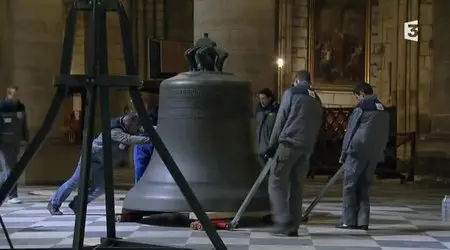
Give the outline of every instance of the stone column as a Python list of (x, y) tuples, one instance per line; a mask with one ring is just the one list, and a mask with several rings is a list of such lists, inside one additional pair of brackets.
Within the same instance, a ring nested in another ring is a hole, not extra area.
[(0, 83), (0, 89), (4, 89), (4, 87), (8, 84), (4, 82), (6, 81), (10, 81), (7, 79), (9, 78), (8, 63), (9, 59), (6, 52), (7, 52), (8, 34), (8, 7), (7, 1), (0, 1), (0, 78), (4, 80)]
[[(122, 40), (121, 33), (118, 16), (117, 12), (107, 13), (107, 37), (108, 55), (108, 59), (109, 73), (113, 75), (125, 75), (125, 69), (124, 56), (122, 46)], [(110, 107), (110, 111), (112, 116), (117, 116), (122, 115), (125, 106), (130, 106), (130, 98), (128, 93), (126, 89), (122, 90), (114, 89), (110, 89), (110, 98), (111, 102)], [(101, 124), (100, 122), (97, 124)]]
[[(433, 3), (434, 10), (433, 31), (432, 33), (434, 46), (434, 73), (431, 90), (431, 131), (438, 133), (446, 133), (450, 134), (450, 108), (448, 104), (448, 99), (450, 91), (450, 51), (448, 47), (450, 43), (450, 35), (449, 33), (450, 29), (448, 25), (450, 21), (450, 17), (444, 13), (450, 8), (450, 1), (442, 0), (435, 0)], [(422, 37), (426, 30), (421, 30)]]
[[(167, 33), (165, 38), (172, 41), (191, 42), (193, 37), (193, 22), (192, 24), (193, 14), (192, 10), (193, 8), (193, 1), (185, 0), (165, 0), (164, 11), (166, 15), (164, 18), (166, 21), (166, 25), (165, 29)], [(185, 11), (179, 11), (183, 9)]]
[(431, 89), (433, 66), (433, 57), (432, 42), (433, 38), (432, 34), (433, 28), (433, 0), (428, 0), (424, 1), (420, 1), (419, 22), (420, 27), (419, 58), (419, 72), (418, 95), (418, 130), (421, 135), (426, 134), (430, 132), (430, 103), (431, 99), (430, 93)]
[(309, 25), (308, 21), (310, 17), (308, 9), (309, 0), (297, 0), (292, 2), (292, 36), (291, 63), (292, 65), (291, 70), (293, 76), (297, 71), (309, 68), (308, 67), (308, 41)]
[[(46, 115), (55, 92), (52, 82), (53, 77), (58, 74), (60, 64), (64, 24), (64, 3), (60, 0), (44, 0), (38, 1), (16, 0), (5, 0), (7, 11), (7, 22), (8, 32), (4, 50), (8, 59), (7, 63), (8, 79), (2, 84), (1, 93), (7, 85), (17, 85), (20, 90), (21, 97), (27, 108), (27, 114), (30, 136), (33, 137), (41, 125)], [(78, 150), (61, 144), (64, 133), (61, 107), (60, 113), (46, 141), (30, 163), (26, 171), (26, 182), (30, 184), (48, 184), (57, 182), (69, 175), (76, 163)]]
[[(40, 126), (45, 116), (51, 100), (55, 91), (52, 85), (52, 78), (58, 73), (62, 45), (63, 31), (63, 2), (56, 0), (32, 1), (18, 0), (9, 1), (9, 27), (10, 31), (9, 35), (10, 80), (10, 84), (17, 85), (20, 89), (21, 97), (27, 106), (29, 127), (32, 133), (36, 131)], [(52, 134), (57, 133), (57, 129), (53, 129)], [(55, 124), (57, 128), (59, 124)]]
[(230, 53), (224, 67), (224, 71), (231, 72), (252, 82), (252, 88), (255, 93), (261, 88), (268, 87), (275, 90), (276, 88), (275, 75), (276, 71), (275, 20), (275, 0), (194, 0), (194, 40), (198, 39), (205, 33), (209, 33), (210, 38), (217, 42), (218, 46), (222, 47)]

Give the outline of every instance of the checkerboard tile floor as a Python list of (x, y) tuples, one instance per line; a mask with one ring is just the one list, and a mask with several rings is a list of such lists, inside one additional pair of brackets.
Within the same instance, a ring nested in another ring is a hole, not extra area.
[[(395, 203), (378, 201), (373, 204), (371, 230), (367, 232), (355, 230), (340, 230), (332, 227), (339, 219), (341, 203), (335, 198), (326, 200), (318, 205), (307, 226), (299, 228), (300, 237), (292, 238), (272, 237), (267, 232), (269, 228), (245, 228), (234, 231), (223, 231), (219, 232), (229, 250), (287, 250), (310, 249), (325, 250), (358, 249), (373, 250), (380, 249), (391, 250), (450, 249), (450, 225), (440, 222), (440, 208), (439, 201), (432, 205), (429, 201), (411, 203), (399, 202)], [(63, 211), (68, 215), (58, 216), (50, 216), (46, 209), (46, 197), (28, 195), (20, 196), (26, 203), (17, 205), (4, 204), (0, 210), (16, 248), (37, 248), (70, 247), (72, 242), (72, 234), (74, 223), (74, 217), (65, 203)], [(182, 246), (194, 249), (211, 249), (211, 245), (205, 233), (184, 228), (159, 227), (134, 223), (118, 223), (116, 227), (118, 236), (134, 241), (162, 245)], [(105, 236), (105, 211), (102, 199), (89, 205), (87, 219), (85, 244), (90, 245), (98, 244), (101, 237)], [(2, 232), (0, 238), (0, 249), (9, 248)], [(121, 203), (118, 198), (116, 211), (121, 211)]]

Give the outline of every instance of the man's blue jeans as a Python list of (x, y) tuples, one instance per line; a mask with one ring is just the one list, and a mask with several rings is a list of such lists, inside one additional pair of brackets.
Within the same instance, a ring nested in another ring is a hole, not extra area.
[(144, 173), (150, 161), (153, 151), (154, 148), (152, 144), (146, 144), (142, 145), (136, 145), (134, 146), (133, 157), (135, 172), (135, 183), (137, 183)]
[[(80, 158), (75, 171), (71, 177), (54, 193), (50, 200), (50, 202), (55, 208), (59, 208), (62, 204), (69, 196), (74, 189), (78, 187), (80, 179), (81, 161), (81, 156)], [(100, 196), (104, 194), (104, 171), (103, 164), (92, 160), (91, 164), (90, 185), (88, 196), (88, 203), (92, 201)]]

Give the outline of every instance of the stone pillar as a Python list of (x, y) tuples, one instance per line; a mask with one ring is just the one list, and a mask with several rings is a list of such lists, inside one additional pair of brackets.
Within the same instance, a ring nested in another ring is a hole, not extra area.
[[(125, 73), (124, 54), (123, 54), (121, 33), (118, 16), (117, 12), (107, 13), (107, 37), (108, 55), (108, 59), (109, 73), (112, 75), (124, 75)], [(130, 98), (128, 93), (126, 89), (125, 90), (111, 89), (110, 92), (110, 98), (111, 102), (110, 107), (110, 111), (112, 116), (118, 116), (123, 114), (124, 107), (127, 106), (129, 107), (131, 103), (129, 102)], [(101, 122), (99, 120), (98, 125), (99, 129)]]
[[(281, 98), (284, 89), (288, 88), (291, 85), (294, 75), (292, 71), (293, 67), (293, 61), (298, 62), (296, 61), (302, 60), (297, 58), (294, 54), (293, 43), (294, 40), (301, 39), (302, 33), (304, 30), (300, 27), (293, 27), (296, 11), (298, 6), (294, 5), (294, 2), (290, 0), (279, 0), (278, 3), (278, 31), (277, 29), (278, 35), (277, 43), (278, 53), (278, 57), (284, 59), (284, 66), (278, 72), (278, 77), (281, 79), (279, 83), (277, 83), (277, 92), (278, 98)], [(298, 52), (295, 50), (295, 54)]]
[(166, 22), (165, 32), (166, 30), (165, 38), (172, 41), (192, 42), (193, 36), (193, 0), (165, 0), (164, 11), (166, 15), (164, 18)]
[[(164, 17), (165, 12), (163, 0), (146, 0), (144, 1), (139, 1), (129, 2), (134, 4), (133, 13), (130, 18), (134, 17), (133, 33), (135, 46), (135, 55), (140, 75), (143, 80), (148, 78), (149, 63), (148, 60), (148, 39), (164, 39), (165, 24)], [(191, 14), (190, 24), (191, 28), (193, 25), (192, 20), (192, 16)], [(193, 35), (191, 31), (190, 36), (191, 41)]]
[[(434, 0), (433, 3), (434, 10), (433, 31), (432, 33), (434, 46), (434, 73), (431, 90), (431, 131), (438, 133), (450, 133), (450, 108), (448, 104), (448, 98), (450, 91), (450, 51), (448, 47), (450, 43), (450, 35), (449, 33), (450, 29), (448, 25), (450, 21), (450, 17), (444, 13), (450, 8), (450, 1), (444, 0)], [(421, 30), (421, 34), (423, 37), (423, 33), (427, 30)], [(429, 32), (431, 37), (431, 29)]]
[(8, 6), (7, 1), (0, 1), (0, 79), (4, 79), (3, 80), (0, 84), (0, 89), (4, 89), (4, 87), (8, 84), (4, 82), (8, 80), (9, 76), (7, 75), (9, 74), (8, 69), (8, 63), (9, 59), (6, 52), (8, 51), (7, 48), (8, 42), (7, 37), (8, 39)]
[(293, 74), (300, 70), (307, 69), (308, 65), (308, 39), (309, 25), (308, 21), (309, 17), (308, 7), (309, 0), (300, 0), (296, 1), (293, 1), (292, 20), (292, 51), (292, 70), (291, 68)]
[[(52, 82), (54, 76), (58, 74), (60, 64), (64, 24), (64, 2), (60, 0), (29, 1), (25, 0), (4, 0), (7, 10), (7, 33), (3, 51), (7, 59), (5, 65), (8, 77), (2, 84), (0, 90), (3, 94), (4, 88), (8, 85), (15, 85), (19, 87), (22, 99), (27, 108), (27, 114), (30, 136), (33, 137), (41, 125), (46, 115), (55, 92)], [(33, 184), (49, 184), (60, 180), (62, 175), (69, 175), (76, 163), (78, 151), (70, 147), (61, 144), (64, 134), (62, 114), (62, 108), (47, 139), (28, 166), (25, 178), (26, 183)]]
[(419, 22), (420, 27), (419, 60), (418, 106), (419, 107), (418, 114), (418, 130), (421, 135), (426, 134), (430, 132), (430, 95), (432, 79), (433, 65), (432, 35), (433, 25), (433, 0), (428, 0), (424, 1), (420, 1)]
[(272, 89), (276, 89), (275, 75), (276, 70), (275, 21), (275, 0), (244, 0), (194, 0), (194, 40), (198, 39), (205, 33), (209, 33), (210, 38), (217, 42), (218, 46), (222, 47), (230, 53), (224, 67), (224, 71), (231, 72), (252, 82), (252, 88), (255, 93), (261, 88), (268, 87)]
[[(20, 87), (21, 97), (27, 106), (29, 127), (33, 135), (40, 126), (46, 114), (54, 93), (54, 88), (52, 85), (52, 78), (58, 73), (62, 45), (63, 31), (63, 2), (56, 0), (32, 1), (18, 0), (9, 1), (9, 32), (10, 84)], [(61, 124), (55, 124), (55, 129), (51, 130), (53, 135), (58, 134), (58, 126)]]

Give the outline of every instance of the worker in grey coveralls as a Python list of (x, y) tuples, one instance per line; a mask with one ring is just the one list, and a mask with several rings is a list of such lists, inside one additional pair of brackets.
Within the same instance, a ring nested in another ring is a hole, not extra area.
[(259, 157), (259, 161), (263, 167), (265, 164), (265, 159), (260, 155), (263, 155), (267, 149), (270, 141), (270, 137), (272, 133), (274, 127), (277, 114), (279, 108), (279, 104), (275, 100), (273, 92), (269, 88), (265, 88), (258, 92), (258, 105), (257, 105), (255, 117), (257, 125), (256, 134), (256, 140), (258, 153)]
[[(0, 127), (0, 162), (2, 170), (2, 178), (4, 182), (8, 176), (12, 169), (16, 164), (20, 156), (21, 152), (28, 143), (29, 138), (29, 134), (27, 122), (25, 105), (20, 100), (18, 94), (18, 87), (13, 86), (7, 88), (6, 99), (0, 101), (0, 114), (1, 118)], [(13, 204), (19, 204), (23, 202), (18, 199), (18, 195), (17, 184), (15, 184), (12, 189), (9, 195), (8, 203)]]
[[(117, 166), (127, 155), (127, 151), (130, 145), (139, 144), (146, 144), (150, 142), (149, 137), (133, 135), (139, 130), (138, 121), (138, 116), (134, 113), (129, 113), (124, 116), (118, 118), (112, 119), (111, 124), (112, 154), (112, 161), (113, 167)], [(100, 196), (104, 194), (104, 174), (103, 151), (103, 145), (102, 132), (98, 137), (93, 140), (92, 145), (91, 172), (91, 180), (88, 195), (88, 203)], [(62, 215), (62, 213), (59, 209), (63, 203), (78, 185), (80, 180), (81, 158), (80, 156), (77, 167), (72, 177), (68, 180), (54, 193), (49, 202), (47, 208), (51, 215)], [(74, 196), (76, 197), (70, 202), (69, 206), (75, 213), (79, 210), (75, 207), (78, 205), (78, 196)]]
[(358, 103), (352, 113), (347, 128), (342, 147), (342, 152), (340, 160), (344, 167), (343, 207), (341, 224), (336, 227), (347, 229), (368, 229), (370, 208), (369, 199), (369, 191), (377, 164), (384, 160), (384, 152), (388, 141), (389, 129), (389, 114), (383, 105), (374, 94), (371, 86), (366, 83), (359, 83), (354, 90), (354, 93), (358, 99)]
[(270, 159), (268, 164), (271, 164), (269, 179), (269, 195), (271, 204), (273, 220), (275, 225), (274, 235), (287, 236), (298, 236), (297, 231), (301, 221), (302, 209), (302, 199), (303, 187), (310, 165), (310, 157), (313, 151), (322, 123), (323, 112), (322, 103), (316, 93), (310, 86), (310, 74), (306, 71), (299, 71), (296, 76), (293, 86), (287, 89), (283, 94), (268, 149), (266, 151), (264, 157)]

